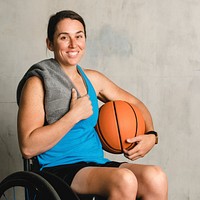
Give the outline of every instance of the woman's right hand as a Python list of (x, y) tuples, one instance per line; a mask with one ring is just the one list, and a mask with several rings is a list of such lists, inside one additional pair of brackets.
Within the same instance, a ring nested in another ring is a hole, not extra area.
[(93, 110), (91, 101), (90, 100), (89, 95), (87, 95), (87, 94), (79, 98), (77, 98), (77, 92), (73, 87), (72, 92), (72, 94), (70, 106), (70, 111), (73, 111), (79, 119), (79, 121), (83, 119), (85, 119), (89, 117), (93, 114)]

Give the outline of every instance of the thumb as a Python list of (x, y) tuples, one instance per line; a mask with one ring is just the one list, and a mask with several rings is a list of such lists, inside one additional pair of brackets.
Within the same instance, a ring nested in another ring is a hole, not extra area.
[(73, 101), (77, 99), (77, 91), (73, 88), (72, 87), (72, 92), (71, 101)]
[(128, 143), (133, 143), (138, 142), (142, 139), (141, 138), (137, 136), (138, 137), (130, 138), (129, 138), (125, 141)]

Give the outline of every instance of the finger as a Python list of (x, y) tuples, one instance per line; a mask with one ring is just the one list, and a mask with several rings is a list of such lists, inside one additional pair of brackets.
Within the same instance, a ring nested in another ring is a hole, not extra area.
[(141, 141), (143, 139), (139, 136), (137, 136), (133, 138), (129, 138), (125, 141), (128, 143), (137, 143)]
[(131, 161), (134, 161), (138, 159), (142, 158), (142, 156), (138, 156), (133, 158), (132, 157)]
[(139, 150), (139, 148), (137, 146), (136, 144), (136, 146), (129, 150), (125, 149), (124, 150), (124, 154), (127, 154), (125, 155), (130, 156), (136, 154)]
[(73, 101), (77, 99), (77, 92), (73, 87), (72, 90), (72, 94), (71, 101)]
[(135, 152), (137, 153), (130, 155), (124, 154), (124, 156), (128, 159), (133, 161), (143, 157), (142, 154), (141, 156), (139, 152)]

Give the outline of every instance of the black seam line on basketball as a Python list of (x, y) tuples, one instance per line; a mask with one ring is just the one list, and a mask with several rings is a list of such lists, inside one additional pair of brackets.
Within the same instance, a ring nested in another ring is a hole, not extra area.
[(118, 117), (116, 109), (116, 102), (113, 102), (114, 110), (115, 114), (115, 118), (117, 126), (119, 139), (120, 141), (121, 151), (123, 151), (122, 141), (120, 136), (121, 134), (120, 133), (120, 129), (118, 121)]
[[(119, 152), (119, 150), (115, 148), (114, 148), (110, 145), (109, 144), (106, 140), (102, 133), (100, 126), (100, 124), (99, 119), (97, 123), (98, 123), (99, 134), (100, 132), (101, 137), (104, 141), (104, 142), (111, 150), (110, 151), (113, 149), (118, 152)], [(99, 114), (100, 116), (101, 109), (99, 110)], [(102, 145), (103, 145), (103, 144), (102, 143)]]
[(131, 105), (132, 104), (127, 103), (131, 108), (133, 111), (135, 116), (136, 122), (136, 129), (135, 136), (137, 136), (138, 128), (138, 119), (136, 113), (134, 109)]
[[(138, 119), (136, 113), (134, 109), (131, 105), (130, 103), (126, 102), (131, 108), (133, 111), (135, 116), (136, 122), (136, 129), (135, 136), (137, 136), (138, 128)], [(134, 145), (132, 143), (132, 145), (130, 147)]]

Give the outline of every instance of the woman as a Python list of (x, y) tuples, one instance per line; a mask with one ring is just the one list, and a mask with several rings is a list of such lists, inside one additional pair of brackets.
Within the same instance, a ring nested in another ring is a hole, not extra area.
[(134, 160), (144, 156), (152, 149), (156, 142), (156, 133), (154, 129), (150, 113), (142, 102), (132, 95), (119, 87), (102, 74), (96, 71), (87, 69), (82, 69), (78, 64), (85, 52), (86, 42), (86, 31), (85, 24), (81, 16), (72, 11), (66, 10), (57, 13), (51, 17), (49, 21), (46, 41), (48, 49), (54, 53), (54, 59), (50, 59), (42, 61), (32, 66), (25, 75), (21, 81), (18, 87), (17, 95), (19, 107), (18, 118), (18, 131), (20, 148), (23, 156), (27, 159), (37, 155), (42, 170), (56, 174), (65, 180), (72, 188), (76, 192), (82, 194), (96, 194), (104, 196), (111, 200), (119, 199), (128, 200), (132, 200), (138, 197), (147, 200), (167, 200), (167, 180), (166, 176), (159, 167), (127, 163), (123, 163), (113, 162), (104, 158), (101, 144), (94, 128), (98, 117), (98, 105), (97, 98), (103, 102), (114, 100), (124, 100), (137, 106), (142, 112), (145, 121), (147, 134), (126, 140), (130, 143), (138, 143), (133, 149), (129, 150), (124, 149), (124, 154), (129, 160)]

